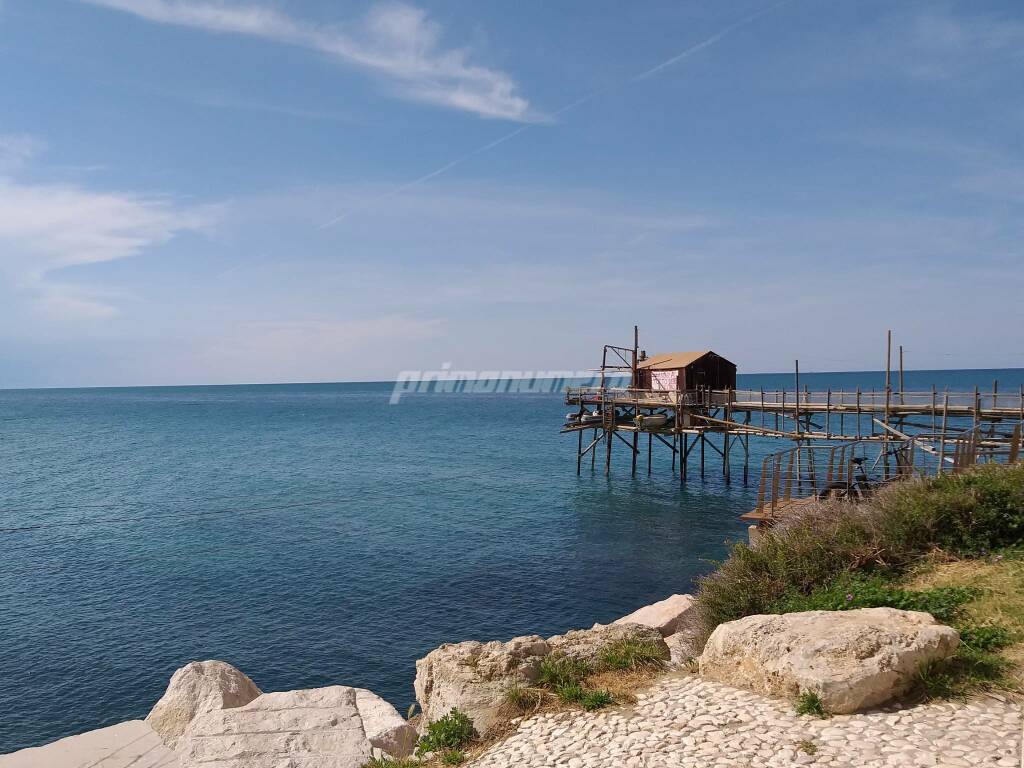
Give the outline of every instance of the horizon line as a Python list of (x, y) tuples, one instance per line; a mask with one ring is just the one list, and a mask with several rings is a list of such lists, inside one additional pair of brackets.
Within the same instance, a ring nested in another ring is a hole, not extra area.
[[(255, 382), (164, 384), (128, 384), (71, 386), (67, 385), (8, 387), (0, 386), (0, 392), (80, 390), (123, 389), (160, 389), (185, 388), (242, 387), (306, 386), (321, 386), (355, 384), (387, 384), (392, 385), (400, 383), (400, 379), (355, 379), (349, 380)], [(1024, 366), (995, 368), (991, 367), (959, 368), (924, 368), (904, 369), (904, 373), (932, 373), (986, 371), (1024, 371)], [(885, 374), (885, 369), (845, 370), (815, 370), (801, 371), (801, 375), (872, 374)], [(737, 373), (737, 377), (748, 376), (762, 376), (793, 375), (795, 371), (762, 371)], [(553, 380), (557, 378), (578, 379), (587, 377), (570, 376), (566, 377), (544, 376), (535, 377), (502, 375), (501, 379), (516, 380), (536, 379), (541, 380)], [(489, 380), (479, 377), (459, 377), (450, 380), (461, 381), (474, 381)], [(629, 374), (609, 373), (605, 378), (623, 378)]]

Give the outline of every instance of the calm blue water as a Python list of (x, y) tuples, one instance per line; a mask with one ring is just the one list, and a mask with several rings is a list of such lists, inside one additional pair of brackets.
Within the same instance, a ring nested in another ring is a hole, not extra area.
[[(146, 714), (174, 670), (191, 659), (220, 658), (239, 666), (267, 691), (343, 683), (372, 688), (403, 709), (413, 700), (414, 660), (443, 642), (554, 633), (607, 620), (681, 590), (725, 551), (723, 542), (745, 535), (737, 515), (749, 509), (757, 488), (721, 484), (718, 462), (710, 462), (702, 485), (692, 464), (688, 488), (679, 488), (666, 450), (655, 452), (654, 474), (629, 478), (627, 453), (617, 447), (611, 482), (600, 473), (575, 476), (575, 438), (557, 433), (565, 408), (560, 395), (416, 395), (389, 407), (389, 383), (25, 391), (0, 391), (0, 657), (0, 753)], [(907, 388), (990, 386), (994, 377), (1006, 391), (1024, 382), (1024, 370), (909, 373)], [(881, 386), (882, 374), (820, 374), (801, 377), (811, 388)], [(792, 386), (790, 375), (741, 376), (740, 386)], [(766, 441), (753, 444), (754, 457), (784, 446)]]

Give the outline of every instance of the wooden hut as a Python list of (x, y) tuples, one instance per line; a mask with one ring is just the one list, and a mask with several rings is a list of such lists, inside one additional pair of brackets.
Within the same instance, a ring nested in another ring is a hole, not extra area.
[(668, 353), (640, 359), (637, 363), (637, 385), (639, 389), (674, 391), (681, 391), (705, 388), (716, 390), (735, 389), (737, 368), (735, 364), (711, 351), (701, 351)]

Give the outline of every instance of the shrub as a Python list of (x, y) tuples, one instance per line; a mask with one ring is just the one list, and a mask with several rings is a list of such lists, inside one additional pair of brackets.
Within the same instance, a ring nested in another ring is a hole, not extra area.
[(921, 483), (899, 484), (883, 498), (884, 514), (881, 521), (881, 532), (885, 537), (906, 547), (921, 550), (933, 545), (965, 555), (983, 554), (994, 549), (1014, 546), (1024, 540), (1024, 464), (1010, 465), (987, 464), (965, 473), (943, 475)]
[(796, 713), (802, 715), (808, 715), (822, 718), (829, 717), (820, 698), (816, 693), (809, 691), (804, 691), (799, 696), (796, 703)]
[(466, 757), (464, 752), (460, 750), (450, 750), (442, 753), (441, 758), (442, 763), (446, 765), (458, 765), (465, 761)]
[[(708, 634), (717, 624), (747, 615), (777, 611), (780, 604), (810, 594), (846, 573), (859, 571), (891, 576), (899, 574), (907, 565), (935, 547), (965, 555), (983, 554), (994, 549), (1019, 545), (1024, 537), (1024, 464), (1010, 466), (991, 464), (966, 472), (919, 481), (900, 482), (883, 490), (861, 505), (825, 504), (764, 533), (756, 547), (736, 543), (719, 569), (699, 580), (698, 599)], [(946, 599), (955, 602), (963, 595), (951, 593), (930, 596), (939, 603)]]
[(591, 672), (590, 666), (586, 661), (563, 655), (552, 654), (543, 658), (540, 664), (538, 681), (540, 685), (553, 689), (581, 683)]
[(446, 752), (459, 749), (473, 740), (477, 735), (469, 717), (457, 709), (452, 709), (449, 713), (438, 720), (428, 724), (426, 733), (420, 738), (417, 748), (417, 754), (421, 755), (430, 752)]
[(648, 668), (660, 667), (663, 663), (663, 648), (654, 642), (647, 641), (623, 639), (609, 644), (602, 649), (599, 659), (603, 668), (617, 670), (636, 670)]
[(921, 591), (907, 590), (894, 585), (877, 574), (847, 573), (839, 576), (824, 586), (815, 589), (806, 595), (790, 590), (771, 605), (771, 612), (778, 613), (813, 610), (844, 610), (860, 608), (884, 607), (927, 612), (946, 623), (953, 621), (962, 605), (977, 597), (979, 591), (963, 587), (937, 587)]

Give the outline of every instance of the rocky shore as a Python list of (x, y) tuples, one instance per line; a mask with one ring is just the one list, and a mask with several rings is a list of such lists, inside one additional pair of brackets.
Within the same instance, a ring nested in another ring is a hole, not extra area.
[[(1, 757), (0, 768), (289, 768), (360, 768), (366, 765), (405, 765), (427, 726), (454, 711), (465, 714), (485, 746), (468, 760), (481, 768), (544, 766), (800, 766), (1020, 766), (1021, 707), (1009, 698), (989, 695), (972, 701), (904, 706), (893, 701), (907, 690), (921, 665), (951, 655), (960, 641), (957, 632), (924, 613), (886, 608), (754, 616), (720, 625), (703, 646), (697, 606), (690, 595), (674, 595), (613, 622), (548, 638), (527, 635), (504, 642), (466, 642), (442, 645), (417, 662), (414, 688), (421, 713), (411, 722), (371, 691), (342, 685), (283, 692), (262, 692), (246, 674), (222, 661), (192, 662), (174, 673), (165, 692), (144, 721), (133, 721)], [(509, 713), (509, 692), (535, 690), (553, 661), (596, 669), (607, 663), (609, 649), (642, 648), (658, 662), (662, 672), (634, 700), (594, 712)], [(830, 720), (795, 714), (793, 700), (810, 695)]]

